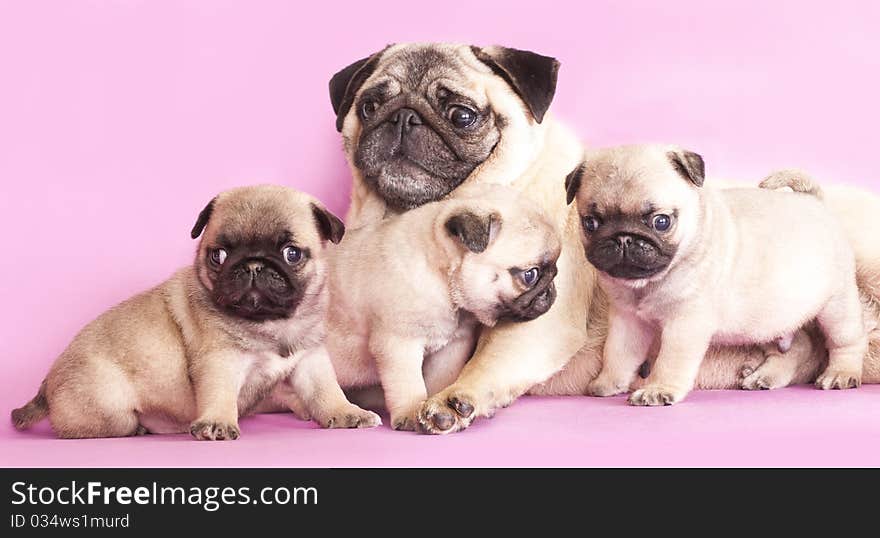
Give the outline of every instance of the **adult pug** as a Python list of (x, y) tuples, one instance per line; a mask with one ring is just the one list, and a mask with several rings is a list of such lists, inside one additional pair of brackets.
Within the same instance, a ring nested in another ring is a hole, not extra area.
[(11, 413), (15, 427), (23, 430), (47, 416), (59, 438), (111, 437), (190, 431), (195, 438), (213, 440), (236, 439), (239, 435), (238, 417), (248, 414), (271, 392), (271, 399), (298, 407), (301, 402), (323, 427), (373, 426), (379, 424), (379, 417), (348, 402), (337, 383), (323, 344), (327, 297), (324, 291), (326, 276), (325, 257), (328, 243), (339, 243), (344, 232), (343, 224), (312, 197), (284, 187), (256, 185), (221, 193), (202, 210), (191, 234), (194, 239), (202, 235), (194, 264), (177, 272), (171, 279), (112, 308), (83, 329), (55, 362), (33, 401)]
[[(542, 214), (514, 190), (496, 185), (482, 185), (459, 189), (454, 197), (424, 205), (403, 214), (350, 231), (328, 258), (330, 302), (327, 345), (340, 385), (345, 389), (368, 387), (380, 382), (394, 430), (415, 430), (426, 418), (417, 415), (425, 399), (453, 382), (472, 353), (481, 326), (494, 327), (499, 321), (522, 322), (532, 320), (547, 312), (555, 300), (554, 278), (560, 246), (554, 230)], [(459, 408), (467, 402), (452, 402)]]
[(600, 271), (599, 281), (611, 299), (609, 331), (605, 345), (603, 369), (593, 383), (605, 392), (626, 392), (657, 338), (660, 342), (659, 354), (645, 385), (630, 396), (633, 405), (670, 405), (684, 398), (694, 384), (709, 344), (759, 344), (779, 340), (783, 353), (791, 347), (791, 336), (814, 317), (825, 337), (830, 363), (816, 383), (822, 388), (849, 389), (860, 385), (867, 340), (855, 272), (855, 257), (840, 223), (815, 195), (783, 193), (753, 188), (721, 190), (705, 184), (704, 160), (698, 155), (672, 146), (619, 146), (595, 152), (585, 163), (582, 173), (573, 176), (567, 184), (569, 201), (577, 200), (587, 260)]
[[(352, 200), (346, 223), (352, 228), (439, 198), (464, 183), (499, 183), (514, 186), (552, 216), (563, 243), (556, 280), (557, 299), (550, 311), (539, 319), (520, 325), (502, 324), (483, 332), (478, 350), (455, 383), (427, 400), (423, 410), (427, 415), (443, 414), (441, 422), (453, 417), (454, 425), (447, 430), (429, 427), (436, 434), (466, 428), (477, 415), (488, 415), (527, 391), (538, 394), (583, 394), (601, 367), (601, 351), (607, 331), (607, 300), (597, 285), (595, 270), (584, 264), (577, 211), (565, 205), (564, 179), (581, 162), (583, 148), (575, 136), (556, 121), (548, 109), (554, 95), (558, 61), (530, 52), (498, 47), (481, 48), (454, 44), (406, 44), (392, 46), (348, 66), (330, 80), (330, 95), (353, 178)], [(864, 278), (863, 290), (871, 298), (880, 296), (880, 246), (861, 230), (875, 229), (878, 200), (855, 189), (833, 194), (826, 188), (826, 202), (843, 218)], [(739, 386), (741, 369), (765, 360), (758, 348), (731, 347), (711, 349), (696, 384), (701, 388), (731, 388)], [(452, 401), (468, 401), (475, 411), (464, 416), (455, 411)], [(812, 376), (808, 368), (797, 377)]]
[(519, 190), (550, 218), (563, 243), (556, 280), (557, 300), (545, 315), (524, 323), (502, 322), (482, 332), (476, 352), (454, 384), (429, 398), (421, 408), (426, 432), (446, 433), (463, 429), (478, 415), (490, 415), (560, 369), (583, 344), (586, 337), (587, 309), (592, 293), (590, 272), (578, 259), (582, 255), (577, 237), (577, 215), (566, 207), (561, 181), (579, 162), (583, 151), (576, 137), (551, 118), (548, 109), (554, 95), (559, 64), (555, 59), (529, 52), (499, 47), (480, 48), (453, 44), (409, 44), (391, 46), (342, 70), (330, 81), (330, 95), (353, 174), (352, 203), (346, 221), (352, 229), (441, 198), (464, 183), (501, 183)]

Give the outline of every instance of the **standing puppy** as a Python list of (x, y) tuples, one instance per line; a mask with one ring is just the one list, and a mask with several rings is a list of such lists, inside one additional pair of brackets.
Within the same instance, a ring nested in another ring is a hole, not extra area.
[(189, 431), (198, 439), (223, 440), (239, 437), (238, 417), (248, 414), (269, 392), (275, 401), (304, 402), (310, 414), (324, 427), (374, 426), (380, 422), (378, 416), (348, 403), (337, 383), (323, 344), (327, 296), (324, 292), (326, 243), (339, 243), (344, 232), (343, 224), (312, 197), (280, 186), (255, 186), (221, 193), (201, 211), (191, 237), (203, 236), (194, 265), (178, 271), (170, 280), (113, 308), (85, 327), (55, 362), (34, 400), (11, 414), (16, 429), (26, 429), (47, 415), (59, 438), (119, 437), (139, 434)]
[(839, 222), (814, 195), (751, 189), (717, 190), (704, 186), (704, 166), (701, 156), (670, 146), (626, 146), (600, 151), (586, 163), (581, 173), (570, 176), (567, 188), (569, 202), (577, 198), (587, 258), (600, 272), (599, 279), (610, 298), (610, 317), (603, 369), (593, 384), (595, 393), (625, 392), (658, 333), (660, 337), (660, 352), (645, 386), (630, 395), (632, 405), (670, 405), (684, 398), (693, 386), (709, 344), (753, 344), (785, 339), (815, 317), (823, 333), (829, 350), (829, 365), (816, 382), (822, 389), (858, 387), (867, 346), (852, 249)]
[[(536, 207), (522, 199), (514, 189), (485, 185), (463, 190), (456, 198), (427, 204), (404, 214), (350, 232), (330, 256), (330, 307), (327, 345), (341, 385), (346, 389), (381, 384), (395, 430), (430, 429), (436, 421), (445, 434), (457, 430), (454, 413), (441, 411), (432, 417), (418, 411), (428, 396), (453, 383), (473, 351), (480, 325), (492, 327), (500, 323), (528, 322), (548, 312), (557, 296), (553, 282), (561, 246), (552, 226)], [(467, 401), (455, 401), (459, 413), (472, 413)]]

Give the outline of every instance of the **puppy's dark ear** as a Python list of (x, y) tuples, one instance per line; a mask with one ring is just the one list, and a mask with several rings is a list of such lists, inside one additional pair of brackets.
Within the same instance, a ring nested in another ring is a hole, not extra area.
[(496, 46), (484, 48), (472, 47), (472, 51), (478, 59), (489, 66), (499, 76), (506, 80), (524, 102), (537, 122), (541, 123), (554, 97), (557, 83), (557, 77), (560, 64), (555, 58), (544, 56), (528, 51)]
[(705, 166), (703, 158), (696, 153), (685, 150), (669, 151), (667, 155), (676, 171), (684, 178), (690, 181), (698, 187), (702, 187), (705, 180)]
[(476, 253), (483, 253), (489, 245), (493, 241), (501, 227), (501, 218), (498, 214), (478, 215), (466, 209), (450, 217), (445, 224), (445, 228), (448, 233), (470, 251)]
[(214, 210), (217, 198), (215, 196), (204, 208), (200, 213), (194, 226), (191, 231), (191, 238), (195, 239), (199, 237), (207, 225)]
[(384, 50), (357, 61), (346, 67), (334, 75), (329, 82), (329, 89), (332, 107), (334, 112), (337, 116), (336, 125), (337, 131), (341, 132), (345, 118), (352, 106), (355, 94), (374, 71), (378, 61), (385, 49)]
[(341, 220), (324, 208), (314, 203), (310, 205), (320, 234), (322, 239), (331, 241), (332, 243), (337, 244), (342, 240), (345, 232), (345, 227)]
[(568, 174), (565, 180), (566, 200), (567, 205), (569, 205), (574, 201), (582, 183), (583, 176), (585, 172), (585, 163), (581, 162), (572, 172)]

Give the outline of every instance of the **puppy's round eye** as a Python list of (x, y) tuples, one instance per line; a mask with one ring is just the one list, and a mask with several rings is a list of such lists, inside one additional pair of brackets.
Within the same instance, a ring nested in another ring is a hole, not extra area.
[(370, 118), (375, 112), (378, 107), (377, 102), (371, 99), (367, 99), (362, 102), (360, 106), (360, 110), (361, 118), (365, 120)]
[(211, 250), (209, 254), (211, 262), (218, 266), (222, 265), (225, 261), (228, 255), (226, 250), (221, 248), (217, 248)]
[(290, 265), (294, 265), (298, 263), (302, 260), (303, 256), (303, 252), (299, 248), (292, 246), (287, 246), (282, 250), (282, 254), (285, 261), (287, 263)]
[(667, 231), (671, 228), (672, 222), (672, 218), (668, 215), (662, 214), (658, 214), (653, 217), (652, 222), (652, 226), (655, 230), (659, 232), (663, 232)]
[(597, 231), (601, 225), (599, 219), (591, 215), (586, 215), (588, 216), (583, 217), (583, 224), (584, 230), (588, 233), (593, 233)]
[(450, 108), (448, 115), (449, 120), (455, 127), (460, 129), (468, 127), (474, 124), (477, 118), (476, 112), (464, 106), (454, 106)]
[(524, 285), (530, 288), (534, 286), (538, 281), (540, 277), (540, 268), (534, 267), (520, 273), (520, 277)]

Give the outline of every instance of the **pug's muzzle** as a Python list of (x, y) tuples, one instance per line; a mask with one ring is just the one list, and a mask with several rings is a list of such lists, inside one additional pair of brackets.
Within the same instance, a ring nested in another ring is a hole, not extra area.
[(629, 280), (640, 280), (652, 277), (665, 270), (671, 262), (672, 256), (664, 251), (662, 247), (649, 238), (637, 234), (621, 233), (612, 236), (596, 240), (586, 251), (588, 261), (601, 271), (614, 278)]
[(271, 259), (262, 257), (246, 257), (235, 263), (229, 264), (218, 277), (214, 287), (214, 301), (231, 314), (254, 321), (262, 321), (287, 318), (294, 312), (302, 296), (301, 290), (296, 286), (284, 268)]
[(541, 277), (535, 286), (515, 299), (511, 303), (505, 304), (499, 320), (518, 322), (523, 322), (535, 319), (549, 311), (556, 299), (556, 291), (554, 281), (557, 271), (557, 266), (553, 265), (543, 268)]
[(355, 164), (364, 173), (364, 178), (389, 205), (398, 209), (408, 210), (444, 197), (462, 183), (475, 168), (477, 163), (467, 163), (456, 154), (454, 141), (448, 139), (432, 123), (432, 119), (423, 111), (405, 106), (391, 111), (384, 117), (370, 122), (366, 125), (355, 153)]

